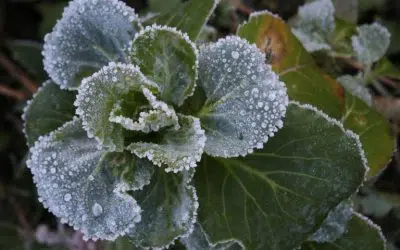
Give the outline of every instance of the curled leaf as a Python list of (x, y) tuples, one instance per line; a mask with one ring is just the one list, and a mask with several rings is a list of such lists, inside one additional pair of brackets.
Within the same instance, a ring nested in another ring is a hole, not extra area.
[(331, 49), (330, 41), (333, 35), (335, 28), (335, 19), (334, 12), (335, 10), (331, 0), (317, 0), (310, 3), (305, 4), (299, 8), (298, 15), (293, 23), (292, 31), (301, 42), (308, 52), (312, 52), (320, 50), (327, 50)]
[(62, 18), (56, 24), (52, 32), (46, 35), (43, 54), (45, 69), (53, 80), (63, 88), (76, 89), (80, 84), (80, 80), (84, 77), (92, 74), (111, 61), (117, 61), (126, 62), (127, 54), (126, 56), (125, 49), (138, 30), (138, 18), (133, 9), (129, 7), (123, 2), (116, 0), (75, 0), (70, 2), (69, 6), (65, 8)]
[(157, 143), (137, 142), (131, 144), (127, 148), (141, 158), (146, 157), (156, 165), (159, 166), (166, 165), (165, 171), (170, 172), (178, 172), (184, 170), (188, 170), (197, 166), (197, 163), (201, 158), (206, 139), (205, 134), (200, 125), (200, 119), (190, 116), (179, 115), (180, 129), (171, 128), (164, 132), (161, 142)]
[(196, 191), (193, 186), (189, 183), (193, 176), (193, 171), (187, 171), (179, 174), (167, 173), (161, 169), (157, 169), (149, 185), (142, 190), (134, 192), (133, 195), (137, 200), (143, 210), (142, 215), (142, 220), (129, 231), (129, 236), (135, 245), (146, 248), (163, 249), (167, 249), (169, 245), (173, 244), (176, 239), (191, 233), (197, 218), (197, 214), (198, 204)]
[[(90, 77), (84, 79), (78, 91), (77, 99), (74, 105), (78, 108), (76, 112), (82, 119), (84, 128), (88, 133), (89, 137), (95, 137), (101, 145), (111, 151), (122, 151), (124, 147), (124, 128), (128, 128), (129, 122), (134, 123), (130, 119), (135, 117), (140, 111), (141, 105), (145, 105), (149, 104), (142, 92), (142, 87), (147, 87), (156, 91), (157, 87), (143, 76), (137, 67), (129, 64), (111, 63), (104, 67)], [(125, 109), (130, 116), (126, 118)]]
[(209, 155), (229, 157), (249, 154), (255, 148), (262, 148), (264, 143), (283, 125), (283, 119), (288, 103), (288, 98), (286, 94), (286, 88), (283, 83), (279, 81), (278, 77), (264, 61), (265, 55), (260, 52), (255, 45), (250, 45), (247, 41), (233, 35), (208, 46), (201, 46), (199, 64), (199, 85), (206, 94), (206, 100), (198, 115), (205, 130), (207, 138), (205, 150)]
[(378, 23), (374, 23), (370, 25), (362, 25), (357, 28), (359, 34), (352, 36), (352, 44), (357, 60), (361, 63), (365, 65), (370, 65), (378, 60), (383, 57), (389, 47), (390, 43), (390, 34), (388, 30), (383, 26)]
[(197, 49), (194, 43), (190, 41), (189, 37), (174, 28), (163, 26), (154, 25), (147, 27), (135, 36), (131, 44), (130, 50), (131, 62), (139, 66), (144, 75), (160, 85), (161, 91), (160, 96), (163, 101), (170, 102), (180, 106), (186, 98), (192, 95), (196, 86), (197, 74)]
[[(87, 137), (86, 132), (82, 127), (82, 121), (76, 118), (72, 121), (67, 123), (62, 127), (46, 136), (40, 138), (30, 150), (31, 157), (27, 163), (33, 175), (41, 202), (54, 214), (64, 222), (83, 232), (86, 238), (113, 240), (119, 236), (123, 235), (141, 219), (141, 210), (136, 201), (123, 191), (141, 189), (149, 180), (152, 174), (145, 171), (152, 171), (152, 165), (145, 161), (133, 157), (129, 158), (123, 155), (110, 154), (96, 148), (97, 142)], [(126, 183), (124, 179), (118, 175), (113, 175), (113, 167), (121, 167), (121, 163), (128, 169), (130, 164), (135, 164), (135, 171), (131, 171), (132, 180), (140, 180), (136, 183)], [(143, 176), (147, 179), (139, 179)]]

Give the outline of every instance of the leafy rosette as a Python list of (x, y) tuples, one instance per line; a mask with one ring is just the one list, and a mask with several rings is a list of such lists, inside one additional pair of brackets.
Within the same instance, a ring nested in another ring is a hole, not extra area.
[(192, 180), (204, 152), (209, 155), (227, 158), (246, 155), (262, 147), (282, 126), (288, 102), (285, 86), (265, 62), (265, 55), (245, 40), (235, 36), (231, 36), (200, 48), (184, 33), (175, 28), (153, 25), (142, 28), (133, 10), (116, 0), (76, 0), (71, 2), (52, 32), (46, 36), (44, 51), (45, 68), (52, 79), (42, 87), (25, 109), (25, 130), (30, 146), (30, 156), (27, 164), (33, 175), (41, 202), (62, 221), (83, 232), (86, 238), (112, 240), (126, 233), (137, 246), (147, 248), (161, 248), (173, 243), (175, 239), (191, 234), (197, 219), (197, 195)]

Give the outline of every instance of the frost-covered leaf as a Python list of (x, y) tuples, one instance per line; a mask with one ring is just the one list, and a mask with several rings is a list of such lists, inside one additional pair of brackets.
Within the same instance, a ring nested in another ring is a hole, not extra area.
[(64, 124), (66, 122), (72, 120), (75, 112), (74, 105), (73, 105), (76, 93), (69, 91), (60, 89), (59, 86), (51, 81), (46, 81), (34, 96), (33, 99), (28, 102), (24, 110), (23, 120), (25, 121), (24, 126), (24, 132), (29, 146), (32, 146), (39, 137), (48, 134)]
[(209, 155), (229, 157), (233, 156), (246, 155), (255, 148), (262, 148), (264, 143), (283, 125), (282, 119), (285, 114), (288, 98), (286, 94), (286, 88), (283, 83), (279, 81), (278, 77), (264, 61), (264, 55), (253, 45), (244, 40), (234, 36), (230, 36), (215, 43), (201, 48), (199, 63), (199, 87), (206, 93), (206, 100), (202, 108), (197, 115), (201, 120), (202, 127), (205, 129), (207, 138), (205, 150)]
[(165, 247), (173, 243), (176, 238), (190, 233), (196, 220), (198, 205), (196, 191), (193, 186), (189, 184), (193, 176), (193, 171), (187, 171), (177, 174), (171, 173), (167, 173), (162, 169), (157, 169), (149, 185), (142, 190), (134, 192), (133, 195), (142, 209), (142, 220), (129, 231), (129, 236), (135, 245), (142, 247), (149, 247), (158, 248)]
[[(146, 171), (152, 171), (152, 164), (147, 161), (135, 158), (131, 154), (119, 155), (115, 153), (108, 153), (98, 149), (96, 140), (88, 138), (86, 132), (82, 127), (81, 119), (76, 118), (72, 121), (67, 123), (62, 127), (46, 136), (41, 137), (30, 150), (30, 158), (27, 163), (33, 175), (41, 202), (54, 214), (64, 222), (83, 232), (86, 238), (112, 240), (119, 236), (123, 235), (139, 221), (141, 209), (133, 198), (123, 191), (141, 189), (149, 180), (141, 180), (137, 183), (126, 183), (123, 177), (113, 175), (114, 167), (121, 168), (121, 164), (130, 169), (135, 164), (135, 170), (131, 171), (132, 176), (137, 174), (141, 177), (151, 177), (151, 172), (145, 175)], [(139, 179), (135, 175), (133, 180)]]
[(234, 240), (229, 240), (225, 242), (220, 242), (216, 244), (211, 244), (209, 241), (208, 237), (199, 223), (196, 223), (194, 227), (193, 231), (189, 236), (181, 238), (181, 242), (183, 243), (187, 250), (243, 250), (243, 248), (238, 241)]
[(205, 134), (200, 125), (200, 119), (190, 116), (179, 115), (180, 128), (178, 130), (174, 128), (167, 129), (163, 134), (161, 142), (135, 142), (128, 146), (128, 149), (141, 158), (147, 158), (158, 166), (166, 166), (165, 171), (170, 172), (170, 171), (177, 172), (184, 170), (188, 170), (197, 166), (197, 163), (201, 158), (206, 139)]
[(293, 32), (302, 43), (306, 50), (310, 52), (321, 50), (327, 50), (331, 49), (330, 43), (335, 27), (334, 7), (331, 0), (317, 0), (310, 3), (304, 5), (299, 8), (298, 15), (293, 23), (292, 30)]
[(197, 74), (197, 48), (189, 39), (187, 35), (182, 33), (174, 28), (163, 26), (154, 25), (148, 27), (137, 34), (129, 49), (132, 63), (139, 66), (141, 71), (145, 75), (150, 79), (159, 84), (161, 91), (161, 99), (180, 106), (186, 98), (192, 95), (196, 86)]
[[(125, 112), (119, 101), (116, 103), (110, 115), (109, 121), (114, 122), (119, 124), (126, 129), (136, 131), (140, 131), (146, 133), (154, 131), (158, 131), (162, 128), (172, 126), (175, 130), (179, 129), (178, 118), (173, 108), (169, 106), (165, 103), (158, 100), (154, 94), (148, 89), (143, 87), (142, 92), (144, 96), (147, 100), (151, 108), (150, 111), (143, 111), (139, 113), (139, 117), (136, 122), (132, 119), (125, 116), (130, 115), (133, 111), (125, 107)], [(136, 106), (131, 108), (137, 108)]]
[(366, 164), (358, 137), (350, 131), (345, 131), (340, 123), (307, 105), (289, 104), (283, 128), (265, 144), (263, 149), (243, 157), (235, 158), (213, 158), (205, 156), (196, 171), (195, 180), (195, 185), (199, 198), (199, 205), (198, 220), (209, 237), (210, 242), (214, 243), (225, 240), (236, 239), (242, 243), (247, 249), (268, 249), (291, 250), (301, 244), (322, 222), (331, 210), (357, 190), (364, 178)]
[(75, 104), (78, 107), (76, 112), (82, 119), (84, 127), (87, 131), (90, 137), (94, 137), (105, 147), (112, 151), (122, 151), (124, 147), (124, 128), (128, 128), (135, 121), (131, 120), (141, 111), (142, 105), (148, 105), (148, 101), (142, 92), (143, 87), (147, 87), (156, 91), (157, 87), (143, 76), (137, 67), (129, 64), (112, 63), (104, 67), (90, 77), (84, 79), (78, 91), (78, 95)]
[(249, 22), (239, 27), (238, 33), (239, 35), (247, 40), (251, 43), (255, 43), (259, 49), (266, 52), (272, 62), (272, 69), (276, 72), (287, 87), (287, 92), (290, 99), (302, 103), (308, 103), (322, 110), (330, 116), (339, 120), (344, 121), (344, 126), (360, 135), (360, 138), (367, 157), (370, 169), (369, 174), (371, 176), (375, 174), (387, 164), (391, 157), (394, 149), (394, 141), (392, 137), (389, 133), (390, 129), (387, 120), (381, 115), (356, 97), (344, 91), (341, 85), (332, 78), (321, 73), (311, 55), (304, 49), (296, 38), (291, 32), (287, 24), (280, 18), (268, 12), (262, 12), (251, 14)]
[(365, 86), (364, 80), (363, 80), (361, 75), (354, 76), (348, 75), (342, 75), (344, 76), (340, 76), (337, 80), (348, 92), (364, 101), (368, 106), (372, 106), (372, 96), (369, 91)]
[[(191, 40), (195, 41), (206, 24), (211, 15), (214, 11), (216, 7), (220, 0), (191, 0), (189, 1), (178, 1), (177, 5), (169, 6), (171, 8), (166, 8), (155, 18), (153, 22), (158, 24), (167, 26), (174, 27), (188, 34)], [(165, 0), (161, 0), (163, 3), (168, 2)]]
[(322, 243), (310, 242), (303, 243), (300, 249), (303, 250), (336, 250), (351, 249), (374, 250), (385, 250), (386, 248), (385, 240), (379, 227), (374, 224), (367, 218), (359, 214), (354, 213), (351, 219), (348, 224), (346, 231), (344, 235), (333, 242)]
[(63, 88), (76, 89), (80, 84), (81, 79), (92, 74), (111, 61), (117, 61), (126, 62), (128, 57), (124, 51), (138, 30), (138, 18), (133, 9), (127, 6), (123, 2), (116, 0), (73, 0), (65, 9), (62, 17), (57, 23), (52, 32), (46, 35), (44, 49), (43, 53), (44, 57), (44, 65), (46, 70), (52, 79)]
[(307, 240), (318, 242), (332, 242), (336, 240), (345, 233), (347, 226), (348, 222), (351, 218), (353, 214), (353, 210), (351, 202), (347, 200), (342, 202), (331, 211), (329, 213), (327, 217), (324, 221), (319, 229), (312, 235)]
[(370, 25), (363, 25), (357, 28), (359, 34), (352, 37), (352, 43), (356, 58), (361, 63), (368, 66), (377, 61), (384, 56), (390, 44), (390, 34), (386, 28), (378, 23), (374, 23)]

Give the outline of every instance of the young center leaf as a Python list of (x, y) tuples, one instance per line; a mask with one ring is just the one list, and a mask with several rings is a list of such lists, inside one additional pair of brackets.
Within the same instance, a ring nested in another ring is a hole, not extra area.
[(312, 52), (320, 50), (330, 50), (331, 46), (330, 44), (335, 28), (335, 19), (334, 12), (335, 10), (331, 0), (317, 0), (310, 3), (304, 5), (299, 8), (298, 15), (295, 19), (292, 26), (292, 31), (296, 36), (303, 44), (307, 51)]
[(132, 63), (139, 66), (144, 75), (153, 81), (159, 84), (161, 91), (160, 96), (163, 101), (180, 106), (186, 98), (192, 95), (196, 86), (197, 74), (197, 66), (198, 62), (196, 45), (191, 42), (187, 35), (182, 33), (174, 28), (163, 26), (153, 25), (146, 28), (137, 34), (130, 47), (129, 51)]
[(352, 249), (375, 250), (382, 250), (386, 249), (386, 243), (381, 231), (379, 227), (374, 224), (367, 218), (357, 213), (353, 213), (353, 214), (347, 226), (346, 231), (342, 236), (336, 240), (332, 242), (321, 243), (313, 242), (307, 242), (302, 244), (300, 250), (333, 250)]
[(202, 127), (205, 129), (207, 138), (205, 152), (210, 155), (228, 157), (246, 155), (255, 148), (262, 148), (264, 143), (282, 126), (288, 100), (285, 86), (265, 63), (264, 55), (259, 51), (255, 45), (250, 45), (247, 41), (234, 36), (218, 40), (215, 44), (201, 47), (199, 63), (199, 86), (206, 96), (206, 101), (197, 115), (201, 120)]
[[(27, 163), (33, 175), (41, 202), (64, 223), (66, 223), (83, 232), (85, 238), (113, 240), (119, 236), (123, 235), (141, 219), (141, 210), (136, 201), (124, 191), (140, 189), (149, 182), (153, 169), (151, 163), (132, 157), (118, 156), (117, 153), (109, 153), (97, 149), (97, 142), (93, 139), (89, 139), (80, 119), (76, 118), (72, 121), (68, 122), (62, 127), (46, 136), (40, 138), (30, 150), (30, 158)], [(121, 169), (121, 165), (132, 170), (132, 180), (140, 180), (136, 183), (126, 183), (123, 177), (113, 174), (115, 166)], [(136, 164), (135, 169), (129, 166)], [(140, 177), (147, 178), (147, 180), (140, 179)]]
[(268, 249), (291, 250), (299, 245), (311, 235), (327, 216), (328, 212), (357, 190), (364, 178), (366, 170), (366, 164), (360, 142), (355, 134), (344, 129), (342, 125), (311, 106), (292, 103), (288, 107), (283, 128), (265, 144), (264, 148), (244, 157), (234, 158), (218, 158), (204, 157), (196, 172), (195, 183), (200, 202), (198, 220), (212, 243), (235, 239), (241, 242), (246, 249)]
[(377, 23), (374, 23), (370, 25), (362, 25), (357, 28), (359, 34), (352, 37), (352, 44), (357, 60), (364, 65), (366, 65), (369, 67), (375, 62), (382, 58), (385, 54), (390, 44), (390, 34), (387, 29), (383, 26)]
[(353, 95), (364, 101), (368, 106), (372, 106), (373, 100), (372, 101), (372, 96), (365, 84), (364, 80), (363, 80), (361, 75), (354, 76), (348, 75), (344, 75), (337, 78), (337, 80), (345, 89), (347, 91)]
[(129, 64), (111, 63), (104, 67), (90, 77), (84, 79), (78, 91), (78, 95), (75, 104), (77, 108), (77, 113), (82, 119), (84, 127), (87, 131), (90, 137), (95, 137), (100, 143), (104, 147), (111, 151), (122, 151), (124, 148), (124, 130), (127, 129), (139, 131), (144, 131), (146, 122), (141, 122), (139, 113), (143, 111), (143, 106), (148, 106), (149, 102), (143, 93), (143, 88), (148, 88), (157, 91), (157, 85), (146, 79), (137, 67)]
[(63, 88), (72, 89), (76, 89), (80, 84), (80, 80), (84, 77), (89, 76), (111, 61), (115, 61), (126, 62), (128, 57), (125, 50), (139, 28), (138, 18), (133, 9), (127, 6), (123, 2), (116, 0), (73, 0), (65, 10), (62, 17), (54, 27), (52, 32), (46, 35), (43, 53), (45, 69), (52, 79)]
[(142, 217), (141, 221), (132, 228), (128, 235), (135, 245), (139, 247), (157, 249), (166, 248), (174, 242), (177, 238), (191, 233), (195, 222), (196, 222), (198, 204), (196, 191), (193, 186), (189, 183), (193, 176), (193, 171), (188, 171), (177, 174), (171, 173), (167, 173), (162, 169), (157, 169), (154, 174), (150, 184), (142, 190), (134, 192), (133, 195), (137, 200), (143, 211), (141, 215)]
[(41, 136), (43, 136), (53, 131), (64, 124), (66, 122), (72, 120), (75, 112), (75, 109), (73, 104), (75, 100), (75, 93), (70, 91), (60, 89), (58, 85), (51, 81), (46, 81), (34, 96), (27, 104), (24, 110), (23, 118), (24, 122), (24, 132), (29, 146), (33, 146), (34, 142)]
[(129, 145), (127, 149), (131, 150), (135, 154), (141, 158), (146, 157), (156, 165), (159, 166), (166, 166), (165, 171), (169, 172), (171, 171), (175, 173), (184, 170), (188, 170), (197, 166), (197, 162), (199, 162), (203, 153), (204, 145), (205, 147), (206, 138), (204, 130), (201, 128), (199, 119), (191, 116), (179, 115), (180, 129), (170, 128), (163, 132), (161, 141), (156, 143), (140, 142), (135, 142)]

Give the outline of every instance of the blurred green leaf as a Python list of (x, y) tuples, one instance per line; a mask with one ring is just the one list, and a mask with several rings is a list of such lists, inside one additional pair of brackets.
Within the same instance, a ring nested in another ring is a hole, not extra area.
[(381, 76), (393, 78), (397, 80), (400, 80), (400, 70), (393, 65), (387, 57), (385, 57), (376, 63), (376, 64), (372, 73), (374, 77), (381, 77)]
[(48, 1), (42, 1), (37, 4), (37, 7), (39, 11), (42, 15), (42, 21), (40, 25), (39, 32), (40, 36), (43, 37), (52, 30), (53, 27), (56, 23), (57, 19), (61, 18), (64, 9), (67, 5), (69, 1), (63, 1), (59, 0), (61, 1), (46, 2)]
[(357, 23), (358, 15), (358, 0), (333, 0), (334, 5), (335, 9), (335, 13), (336, 17), (338, 17), (349, 22), (353, 23)]
[(34, 75), (39, 82), (43, 82), (46, 78), (46, 74), (43, 68), (43, 59), (41, 53), (42, 48), (42, 44), (38, 42), (26, 40), (16, 40), (8, 42), (8, 46), (12, 54), (13, 59), (19, 63), (30, 73)]

